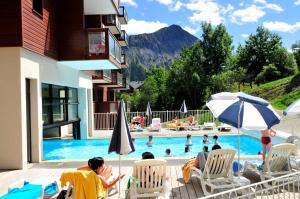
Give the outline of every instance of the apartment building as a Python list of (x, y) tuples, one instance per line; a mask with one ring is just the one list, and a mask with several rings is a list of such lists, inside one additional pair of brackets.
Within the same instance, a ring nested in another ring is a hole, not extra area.
[[(75, 139), (86, 139), (93, 133), (93, 120), (94, 106), (93, 93), (97, 91), (102, 98), (99, 102), (116, 101), (114, 93), (118, 90), (126, 88), (124, 82), (127, 78), (121, 74), (126, 66), (126, 56), (122, 51), (121, 46), (127, 45), (127, 36), (125, 31), (121, 29), (121, 24), (127, 24), (127, 15), (125, 7), (121, 6), (119, 0), (11, 0), (0, 2), (0, 24), (2, 28), (0, 32), (0, 89), (1, 93), (0, 108), (1, 112), (0, 121), (0, 169), (19, 169), (26, 168), (29, 162), (40, 162), (43, 158), (43, 139), (52, 138), (60, 138), (64, 135), (70, 135)], [(108, 94), (115, 99), (108, 98)], [(102, 89), (103, 93), (98, 92)]]

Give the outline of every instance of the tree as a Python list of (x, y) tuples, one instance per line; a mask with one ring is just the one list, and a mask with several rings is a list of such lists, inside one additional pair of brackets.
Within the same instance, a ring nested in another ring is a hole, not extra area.
[(227, 31), (224, 25), (221, 24), (216, 26), (215, 28), (209, 23), (203, 23), (202, 26), (203, 32), (201, 41), (200, 41), (203, 52), (205, 58), (204, 65), (206, 69), (205, 72), (209, 73), (210, 74), (216, 74), (220, 72), (228, 64), (231, 54), (233, 48), (232, 45), (232, 38)]
[(298, 70), (300, 70), (300, 41), (298, 41), (292, 45), (292, 48), (295, 59), (298, 66)]
[(254, 81), (257, 75), (263, 70), (263, 66), (266, 66), (272, 63), (272, 58), (276, 56), (276, 52), (277, 52), (279, 48), (282, 48), (282, 44), (281, 37), (276, 34), (272, 33), (268, 30), (263, 27), (258, 27), (255, 36), (251, 34), (246, 42), (245, 46), (239, 46), (237, 52), (238, 55), (237, 60), (237, 66), (246, 68), (248, 77), (250, 82)]
[(271, 60), (271, 62), (276, 68), (276, 70), (280, 72), (280, 76), (277, 78), (283, 78), (288, 76), (293, 75), (297, 72), (297, 65), (293, 54), (288, 52), (285, 48), (281, 47), (276, 50)]
[(264, 66), (263, 70), (258, 74), (255, 80), (258, 84), (267, 82), (275, 80), (279, 78), (280, 78), (281, 74), (280, 71), (278, 71), (275, 65), (271, 64), (267, 66)]

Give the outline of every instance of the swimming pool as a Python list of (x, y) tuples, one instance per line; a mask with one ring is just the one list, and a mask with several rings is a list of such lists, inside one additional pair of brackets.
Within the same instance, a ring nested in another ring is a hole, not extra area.
[[(108, 154), (108, 147), (110, 143), (109, 139), (101, 139), (96, 140), (43, 140), (44, 160), (75, 160), (88, 159), (92, 157), (100, 156), (106, 158), (118, 158), (118, 155), (114, 153)], [(136, 151), (123, 157), (125, 158), (140, 158), (142, 153), (146, 151), (152, 152), (157, 157), (164, 157), (166, 148), (170, 148), (172, 157), (186, 157), (188, 158), (195, 157), (200, 150), (201, 152), (204, 145), (202, 142), (202, 136), (192, 136), (192, 149), (189, 153), (184, 153), (186, 137), (153, 137), (154, 144), (151, 148), (146, 145), (148, 138), (135, 138), (134, 144)], [(241, 155), (257, 155), (261, 148), (262, 147), (259, 139), (247, 136), (241, 136)], [(222, 148), (231, 148), (238, 149), (238, 136), (219, 136), (218, 141)], [(210, 144), (207, 145), (210, 151), (213, 144), (213, 140), (210, 136)], [(274, 140), (273, 144), (279, 143), (281, 140)]]

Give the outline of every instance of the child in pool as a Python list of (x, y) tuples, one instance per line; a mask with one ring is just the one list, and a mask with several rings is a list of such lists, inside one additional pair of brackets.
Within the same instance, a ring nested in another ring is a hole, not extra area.
[(185, 146), (192, 146), (192, 143), (191, 136), (189, 133), (186, 138), (187, 138), (185, 144)]

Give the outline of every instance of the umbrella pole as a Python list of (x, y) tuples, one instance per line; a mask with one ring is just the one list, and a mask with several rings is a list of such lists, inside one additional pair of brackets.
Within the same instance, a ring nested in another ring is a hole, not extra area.
[[(120, 164), (121, 160), (121, 156), (119, 153), (119, 176), (120, 178), (121, 172), (120, 170), (121, 166)], [(117, 198), (121, 199), (121, 194), (120, 196), (121, 192), (120, 187), (121, 187), (120, 182), (121, 184), (121, 180), (119, 179), (119, 188), (118, 193), (119, 191), (119, 197)]]
[(240, 105), (238, 116), (238, 175), (240, 178), (240, 125), (241, 127), (240, 120), (240, 115), (242, 107), (244, 104), (243, 100)]

